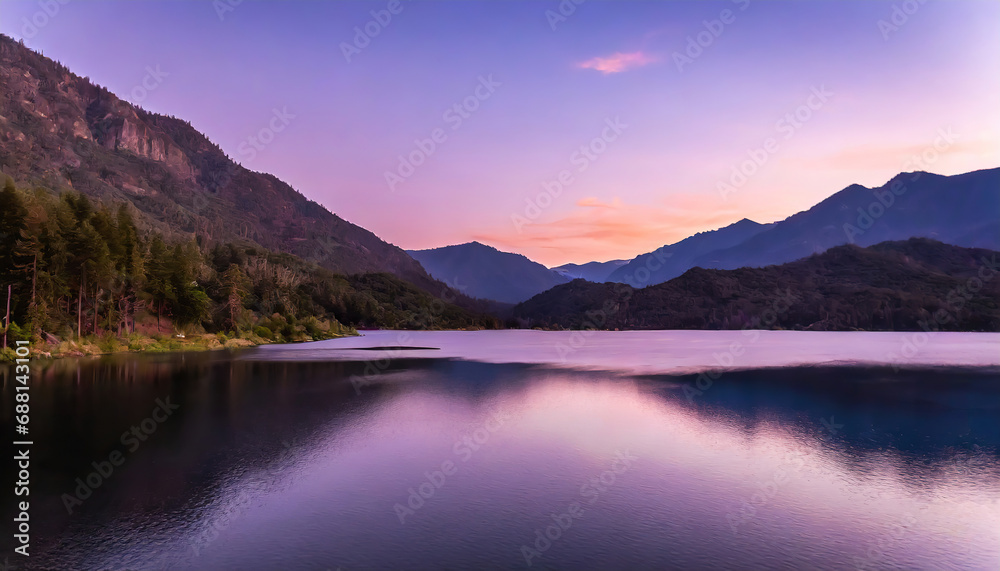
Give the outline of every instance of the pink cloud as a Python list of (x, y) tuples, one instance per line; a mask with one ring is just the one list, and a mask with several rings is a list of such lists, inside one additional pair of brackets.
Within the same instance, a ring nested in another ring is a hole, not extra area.
[(622, 208), (622, 203), (619, 197), (614, 197), (613, 201), (609, 203), (602, 202), (596, 197), (586, 197), (581, 199), (577, 202), (577, 206), (585, 207), (606, 208)]
[(641, 51), (626, 53), (619, 52), (607, 57), (596, 57), (578, 64), (577, 67), (584, 69), (593, 69), (602, 72), (603, 74), (618, 73), (634, 68), (645, 66), (656, 61), (655, 57), (646, 54)]

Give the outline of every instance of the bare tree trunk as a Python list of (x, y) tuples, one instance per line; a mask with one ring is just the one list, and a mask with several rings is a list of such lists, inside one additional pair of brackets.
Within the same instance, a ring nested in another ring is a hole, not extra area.
[(35, 306), (36, 295), (37, 273), (37, 260), (38, 254), (36, 253), (33, 260), (33, 271), (32, 288), (31, 307)]
[(7, 297), (6, 316), (4, 324), (3, 347), (6, 348), (7, 346), (7, 336), (9, 327), (10, 319), (10, 306), (11, 298), (12, 284), (9, 284), (8, 287)]
[(95, 286), (94, 307), (93, 332), (96, 336), (98, 333), (98, 321), (99, 305), (99, 301), (100, 289)]
[(82, 306), (83, 286), (83, 282), (81, 279), (78, 296), (78, 340), (82, 338)]

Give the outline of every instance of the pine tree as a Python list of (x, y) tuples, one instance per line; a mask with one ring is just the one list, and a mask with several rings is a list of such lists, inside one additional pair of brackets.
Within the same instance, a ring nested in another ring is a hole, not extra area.
[(239, 266), (232, 263), (222, 276), (222, 283), (226, 298), (226, 303), (225, 307), (228, 315), (228, 322), (234, 331), (238, 329), (238, 321), (243, 309), (243, 302), (248, 293), (248, 287), (247, 280)]
[(25, 223), (28, 213), (21, 195), (14, 187), (11, 180), (8, 176), (0, 194), (0, 284), (5, 286), (16, 281), (15, 267), (19, 261), (16, 249), (22, 232), (25, 228)]
[(160, 332), (160, 322), (164, 306), (176, 298), (171, 283), (169, 253), (166, 246), (159, 234), (153, 236), (149, 248), (147, 282), (147, 289), (149, 293), (157, 314), (157, 331)]

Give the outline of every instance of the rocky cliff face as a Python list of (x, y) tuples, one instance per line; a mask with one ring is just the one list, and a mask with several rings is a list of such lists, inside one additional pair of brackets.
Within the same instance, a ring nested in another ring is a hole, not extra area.
[[(0, 76), (4, 89), (0, 94), (0, 140), (15, 147), (7, 150), (13, 155), (44, 151), (50, 162), (19, 167), (8, 165), (13, 174), (28, 176), (41, 173), (45, 168), (79, 168), (83, 159), (79, 152), (79, 141), (94, 142), (111, 151), (125, 151), (139, 157), (161, 162), (183, 180), (195, 179), (195, 170), (182, 149), (164, 132), (150, 128), (142, 119), (134, 107), (101, 88), (93, 85), (85, 78), (80, 78), (61, 65), (45, 58), (4, 37), (0, 39)], [(16, 156), (11, 156), (7, 162), (16, 161)]]
[(109, 128), (98, 141), (104, 148), (115, 151), (126, 151), (140, 157), (163, 163), (180, 178), (187, 181), (193, 181), (196, 177), (195, 171), (184, 152), (167, 137), (159, 133), (154, 132), (146, 125), (138, 119), (125, 117), (121, 118), (107, 117)]
[(255, 242), (266, 248), (298, 255), (341, 273), (390, 272), (432, 292), (443, 292), (444, 285), (429, 277), (422, 267), (402, 250), (383, 241), (370, 232), (341, 219), (271, 175), (249, 171), (230, 160), (219, 148), (184, 120), (146, 112), (6, 36), (0, 35), (0, 169), (24, 184), (43, 186), (57, 192), (71, 188), (98, 199), (129, 200), (159, 230), (169, 235), (197, 234), (210, 241), (242, 240)]

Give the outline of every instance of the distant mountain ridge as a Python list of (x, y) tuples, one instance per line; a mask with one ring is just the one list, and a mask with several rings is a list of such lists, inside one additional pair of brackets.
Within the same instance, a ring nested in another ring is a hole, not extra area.
[(518, 303), (569, 279), (522, 255), (504, 252), (493, 247), (475, 242), (432, 249), (406, 251), (434, 277), (469, 296), (509, 303)]
[[(692, 268), (731, 269), (766, 266), (787, 263), (849, 243), (865, 246), (917, 237), (930, 238), (954, 245), (1000, 250), (1000, 167), (952, 176), (944, 176), (921, 172), (900, 174), (881, 187), (872, 189), (856, 184), (843, 189), (809, 209), (775, 223), (761, 224), (745, 218), (718, 230), (702, 232), (627, 261), (594, 262), (559, 266), (551, 269), (567, 280), (581, 278), (595, 283), (616, 282), (640, 288), (662, 283), (682, 275)], [(559, 285), (535, 263), (521, 256), (519, 264), (507, 263), (503, 275), (497, 275), (495, 263), (483, 263), (477, 256), (460, 255), (450, 250), (451, 256), (431, 259), (428, 254), (409, 253), (420, 260), (432, 275), (445, 280), (459, 276), (470, 284), (470, 295), (513, 302), (524, 301), (546, 284)], [(497, 250), (483, 246), (481, 256), (497, 255)], [(524, 272), (524, 280), (512, 279), (513, 272)]]
[(701, 267), (728, 269), (746, 266), (757, 267), (790, 261), (846, 243), (868, 246), (885, 241), (924, 237), (958, 246), (1000, 249), (1000, 167), (950, 176), (920, 172), (899, 174), (883, 186), (875, 189), (852, 185), (822, 201), (815, 206), (775, 224), (773, 228), (736, 246), (700, 257), (695, 263)]
[(695, 265), (695, 261), (711, 252), (734, 246), (770, 228), (771, 224), (761, 224), (745, 218), (737, 222), (716, 230), (698, 233), (676, 243), (664, 246), (652, 252), (638, 256), (609, 275), (607, 281), (626, 283), (634, 287), (642, 287), (666, 281), (682, 274)]
[(581, 279), (553, 288), (513, 307), (513, 315), (527, 327), (621, 329), (757, 329), (947, 331), (1000, 331), (1000, 253), (990, 250), (958, 247), (923, 238), (886, 242), (864, 248), (845, 244), (788, 264), (730, 270), (693, 268), (670, 281), (638, 289), (622, 283), (594, 284)]
[(848, 243), (867, 246), (886, 241), (906, 240), (912, 237), (927, 237), (953, 245), (1000, 250), (1000, 167), (950, 176), (921, 172), (901, 173), (881, 187), (872, 189), (856, 184), (843, 189), (809, 209), (772, 224), (752, 226), (753, 222), (745, 219), (719, 230), (699, 234), (638, 257), (609, 276), (608, 280), (639, 287), (656, 284), (680, 275), (690, 268), (736, 269), (742, 267), (758, 267), (789, 262)]

